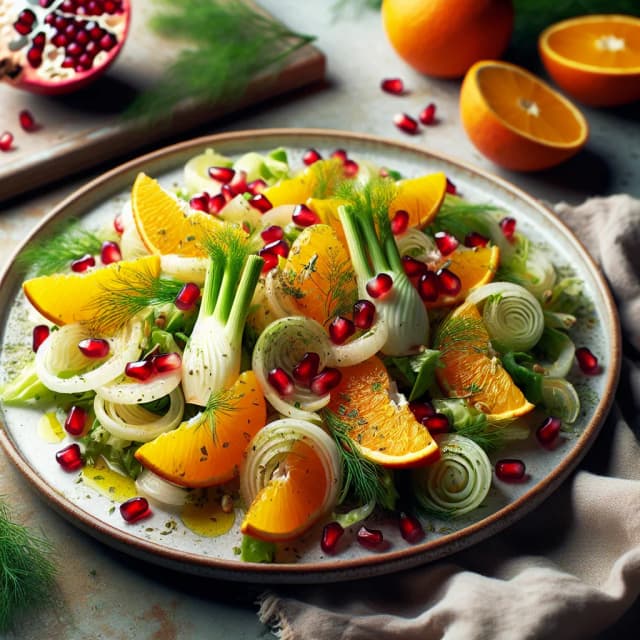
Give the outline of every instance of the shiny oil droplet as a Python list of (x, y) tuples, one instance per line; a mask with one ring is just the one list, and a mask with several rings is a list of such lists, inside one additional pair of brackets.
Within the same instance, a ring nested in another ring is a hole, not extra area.
[(82, 469), (81, 476), (84, 484), (92, 488), (107, 497), (117, 502), (123, 502), (139, 494), (132, 479), (121, 474), (109, 468), (107, 464), (100, 458), (94, 465), (87, 465)]
[(199, 495), (185, 504), (180, 515), (185, 526), (195, 533), (205, 537), (216, 537), (227, 533), (231, 528), (235, 521), (235, 513), (233, 509), (230, 513), (225, 513), (222, 509), (220, 495), (204, 493)]
[(62, 425), (58, 419), (55, 412), (51, 411), (46, 413), (39, 419), (37, 427), (37, 432), (40, 439), (48, 443), (52, 444), (61, 442), (64, 438), (66, 434)]

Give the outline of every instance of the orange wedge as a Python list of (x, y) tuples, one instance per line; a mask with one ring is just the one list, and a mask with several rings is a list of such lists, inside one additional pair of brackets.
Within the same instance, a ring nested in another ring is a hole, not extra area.
[(447, 179), (444, 173), (440, 172), (415, 178), (402, 180), (397, 182), (398, 192), (389, 208), (389, 214), (392, 219), (398, 210), (406, 210), (409, 215), (409, 226), (422, 229), (430, 224), (435, 217), (444, 199), (446, 192)]
[(341, 368), (342, 379), (339, 385), (332, 391), (329, 407), (348, 427), (346, 434), (359, 449), (364, 457), (375, 463), (388, 467), (397, 468), (420, 466), (436, 460), (439, 456), (438, 445), (424, 426), (416, 420), (407, 403), (397, 404), (391, 398), (390, 378), (384, 365), (380, 359), (375, 356), (352, 367)]
[(464, 78), (460, 94), (460, 107), (462, 123), (471, 141), (484, 155), (497, 164), (508, 169), (523, 171), (540, 170), (559, 164), (575, 154), (585, 145), (588, 135), (588, 125), (583, 115), (573, 104), (537, 77), (518, 66), (498, 61), (481, 61), (472, 66)]
[[(136, 281), (141, 274), (147, 274), (156, 278), (160, 272), (160, 258), (156, 256), (146, 256), (138, 259), (111, 263), (105, 267), (88, 271), (84, 273), (56, 274), (26, 280), (23, 284), (23, 290), (30, 303), (53, 324), (62, 325), (78, 322), (90, 322), (95, 318), (96, 312), (95, 304), (107, 289), (121, 288), (123, 283)], [(102, 327), (106, 330), (118, 327)]]
[(498, 246), (492, 246), (469, 248), (460, 246), (449, 255), (441, 258), (432, 268), (436, 271), (444, 266), (461, 280), (461, 291), (455, 296), (440, 295), (435, 302), (425, 302), (426, 308), (450, 307), (464, 301), (471, 290), (475, 288), (491, 282), (494, 278), (499, 265), (500, 257), (500, 251)]
[(187, 214), (178, 201), (162, 188), (157, 181), (140, 172), (135, 180), (131, 194), (133, 218), (140, 236), (145, 246), (151, 253), (163, 255), (174, 254), (191, 257), (202, 257), (207, 255), (204, 245), (206, 238), (223, 223), (213, 216), (197, 211)]
[(328, 481), (321, 457), (309, 442), (301, 438), (293, 444), (291, 450), (279, 461), (278, 472), (255, 497), (248, 509), (241, 527), (242, 533), (264, 540), (276, 542), (293, 540), (315, 523), (321, 515), (328, 487)]
[(311, 318), (324, 325), (336, 316), (351, 313), (353, 305), (358, 299), (357, 283), (348, 253), (332, 228), (324, 224), (316, 224), (303, 230), (293, 244), (279, 277), (283, 296), (287, 298), (286, 308), (297, 309), (300, 314)]
[(536, 407), (528, 401), (503, 367), (497, 357), (491, 357), (489, 337), (477, 307), (470, 303), (464, 303), (453, 311), (444, 321), (436, 337), (434, 348), (441, 350), (440, 359), (443, 367), (436, 369), (436, 377), (441, 387), (448, 397), (465, 398), (469, 404), (486, 413), (489, 420), (496, 422), (506, 421), (527, 414)]
[(640, 18), (626, 15), (586, 15), (562, 21), (552, 25), (541, 33), (538, 43), (540, 56), (547, 71), (556, 84), (572, 97), (586, 104), (597, 106), (611, 106), (629, 103), (640, 99)]
[(218, 408), (211, 409), (211, 420), (202, 419), (205, 414), (200, 414), (171, 431), (162, 434), (152, 441), (144, 444), (136, 451), (135, 457), (141, 464), (169, 482), (186, 487), (204, 487), (222, 484), (237, 476), (247, 446), (251, 439), (266, 422), (266, 406), (263, 394), (255, 375), (251, 370), (242, 373), (229, 390), (222, 392)]

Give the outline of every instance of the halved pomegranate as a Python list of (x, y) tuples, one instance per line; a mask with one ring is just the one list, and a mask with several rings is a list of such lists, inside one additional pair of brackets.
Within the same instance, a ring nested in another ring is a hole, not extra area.
[(116, 58), (126, 40), (130, 19), (130, 0), (2, 0), (3, 9), (0, 13), (0, 79), (15, 87), (36, 93), (52, 95), (72, 92), (85, 86), (102, 74)]

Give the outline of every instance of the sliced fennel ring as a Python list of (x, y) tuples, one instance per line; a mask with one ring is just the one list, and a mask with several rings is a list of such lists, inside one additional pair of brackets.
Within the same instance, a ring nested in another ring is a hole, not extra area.
[(106, 384), (96, 388), (96, 394), (108, 402), (122, 404), (140, 404), (154, 401), (170, 394), (180, 385), (182, 372), (179, 368), (172, 371), (154, 376), (145, 382), (129, 381), (120, 377)]
[(342, 482), (342, 467), (340, 454), (334, 440), (322, 427), (305, 420), (286, 418), (269, 423), (261, 429), (252, 440), (247, 449), (247, 456), (240, 472), (240, 489), (244, 504), (248, 507), (260, 491), (273, 479), (286, 472), (283, 464), (296, 441), (303, 440), (315, 450), (320, 457), (327, 481), (327, 490), (322, 506), (318, 511), (318, 515), (329, 512), (335, 507)]
[(542, 384), (542, 400), (544, 405), (551, 414), (560, 418), (567, 424), (571, 424), (575, 422), (579, 415), (581, 406), (579, 397), (574, 387), (569, 381), (564, 378), (544, 376)]
[(278, 367), (290, 374), (295, 366), (307, 352), (316, 352), (319, 356), (319, 372), (325, 367), (331, 354), (329, 340), (323, 327), (313, 319), (300, 316), (292, 316), (274, 320), (260, 335), (255, 345), (252, 358), (252, 368), (260, 383), (266, 398), (276, 411), (285, 416), (318, 422), (320, 417), (315, 413), (328, 404), (330, 397), (329, 393), (319, 396), (303, 386), (295, 384), (293, 393), (282, 397), (268, 381), (269, 372)]
[(192, 282), (200, 286), (204, 285), (208, 261), (208, 258), (182, 256), (175, 254), (167, 254), (160, 257), (162, 273), (182, 282)]
[(493, 282), (473, 290), (467, 297), (467, 301), (482, 308), (483, 320), (492, 342), (497, 349), (503, 351), (529, 351), (539, 340), (544, 329), (544, 316), (542, 308), (535, 296), (526, 289), (518, 284), (507, 282)]
[[(129, 323), (116, 335), (106, 339), (109, 344), (109, 356), (99, 364), (90, 369), (96, 362), (84, 356), (78, 347), (79, 342), (91, 336), (87, 327), (78, 323), (64, 325), (59, 330), (55, 331), (42, 343), (35, 356), (36, 372), (40, 381), (48, 388), (59, 393), (76, 393), (88, 391), (107, 384), (122, 374), (128, 362), (137, 360), (141, 352), (141, 343), (143, 339), (143, 323), (135, 319)], [(69, 372), (80, 372), (70, 376), (65, 375)]]
[(137, 442), (149, 442), (161, 434), (175, 428), (181, 423), (184, 412), (184, 396), (178, 386), (169, 395), (170, 406), (164, 415), (158, 415), (137, 404), (120, 404), (109, 401), (98, 395), (94, 399), (94, 410), (97, 420), (111, 435), (126, 440)]
[(412, 477), (412, 483), (414, 494), (423, 508), (430, 512), (455, 517), (461, 516), (477, 508), (485, 499), (491, 486), (492, 474), (492, 467), (487, 455), (481, 447), (473, 441), (458, 434), (453, 433), (436, 437), (441, 453), (441, 458), (434, 464), (414, 470)]
[(180, 507), (184, 505), (189, 494), (189, 490), (169, 482), (159, 476), (148, 469), (143, 469), (136, 479), (135, 483), (138, 491), (144, 496), (151, 500), (164, 506), (173, 507)]

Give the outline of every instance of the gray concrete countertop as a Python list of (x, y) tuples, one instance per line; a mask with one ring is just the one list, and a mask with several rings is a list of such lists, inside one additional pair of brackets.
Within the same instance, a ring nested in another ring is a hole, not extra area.
[[(295, 0), (266, 0), (260, 4), (295, 30), (317, 35), (316, 45), (327, 55), (327, 82), (256, 106), (166, 142), (224, 131), (277, 127), (305, 127), (339, 129), (372, 134), (411, 143), (482, 168), (511, 181), (539, 199), (551, 202), (565, 200), (575, 204), (589, 197), (625, 192), (640, 197), (640, 107), (637, 103), (620, 109), (583, 109), (592, 130), (586, 150), (560, 167), (535, 174), (520, 174), (501, 170), (477, 153), (463, 131), (458, 114), (459, 81), (437, 81), (415, 73), (397, 57), (386, 40), (378, 12), (347, 9), (336, 15), (334, 0), (301, 3)], [(44, 532), (59, 551), (59, 606), (37, 612), (7, 639), (34, 640), (46, 637), (74, 640), (95, 639), (115, 640), (129, 638), (172, 640), (227, 638), (252, 639), (273, 637), (258, 621), (254, 601), (263, 588), (257, 585), (232, 584), (184, 575), (138, 561), (101, 544), (60, 517), (37, 496), (0, 451), (0, 495), (5, 496), (16, 519)], [(9, 261), (10, 252), (54, 205), (83, 183), (119, 162), (113, 162), (0, 205), (0, 269)], [(438, 123), (411, 137), (395, 128), (391, 118), (399, 110), (416, 115), (430, 101), (437, 105)], [(395, 97), (380, 91), (380, 79), (396, 76), (403, 77), (409, 93)], [(139, 155), (137, 150), (122, 160)]]

